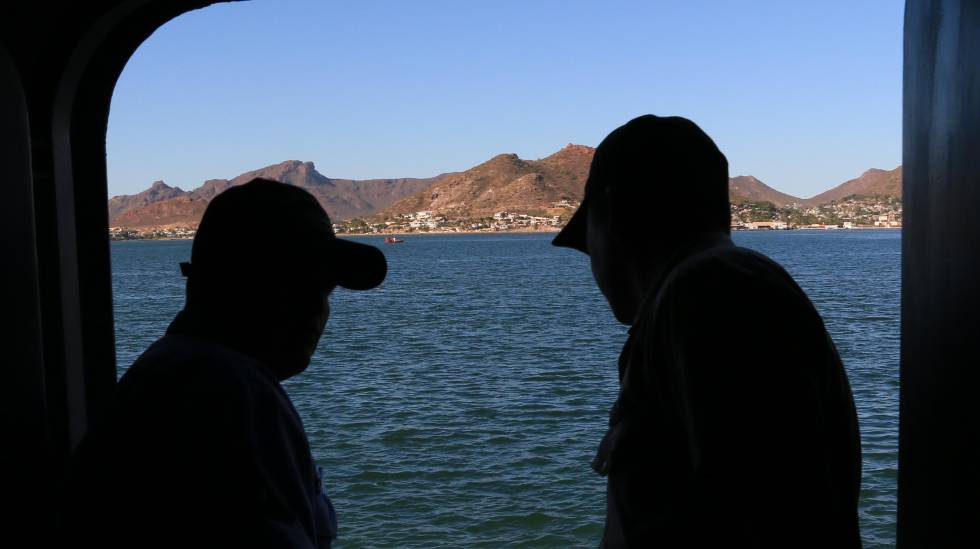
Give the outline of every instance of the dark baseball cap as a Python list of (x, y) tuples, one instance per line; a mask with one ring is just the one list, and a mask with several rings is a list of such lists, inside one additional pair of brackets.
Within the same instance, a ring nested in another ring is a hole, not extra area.
[[(683, 204), (685, 208), (698, 208), (716, 218), (727, 228), (729, 212), (727, 160), (708, 135), (693, 122), (683, 117), (661, 117), (647, 114), (633, 119), (611, 132), (597, 147), (592, 160), (581, 204), (566, 225), (553, 240), (552, 245), (573, 248), (588, 254), (587, 231), (587, 213), (592, 195), (604, 188), (615, 188), (623, 206), (620, 211), (632, 211), (635, 216), (649, 216), (651, 211), (659, 211), (658, 218), (669, 219), (674, 212), (665, 210)], [(691, 213), (687, 210), (683, 215), (690, 217)]]
[(241, 185), (231, 187), (215, 197), (208, 205), (200, 223), (192, 246), (191, 263), (181, 263), (183, 275), (193, 277), (207, 277), (217, 280), (305, 280), (315, 284), (334, 284), (353, 290), (366, 290), (379, 286), (386, 276), (387, 266), (383, 253), (376, 247), (336, 237), (329, 216), (313, 195), (302, 188), (267, 179), (258, 178)]

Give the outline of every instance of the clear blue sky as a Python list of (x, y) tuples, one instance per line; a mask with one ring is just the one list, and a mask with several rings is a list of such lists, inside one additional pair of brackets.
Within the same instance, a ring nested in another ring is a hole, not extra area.
[(139, 192), (157, 178), (189, 190), (210, 178), (225, 178), (288, 159), (313, 160), (321, 173), (336, 178), (424, 177), (471, 167), (503, 151), (532, 159), (547, 156), (569, 142), (595, 146), (612, 129), (640, 113), (689, 116), (712, 136), (729, 159), (732, 175), (754, 175), (782, 192), (809, 197), (874, 167), (891, 169), (901, 163), (901, 83), (903, 2), (898, 0), (754, 1), (424, 1), (310, 1), (256, 0), (213, 6), (181, 16), (160, 29), (141, 46), (124, 70), (113, 96), (107, 139), (110, 195)]

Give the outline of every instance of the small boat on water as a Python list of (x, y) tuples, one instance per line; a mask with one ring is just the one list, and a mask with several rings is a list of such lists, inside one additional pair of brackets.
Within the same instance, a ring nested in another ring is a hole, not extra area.
[(384, 238), (384, 242), (388, 244), (404, 243), (404, 240), (391, 236)]

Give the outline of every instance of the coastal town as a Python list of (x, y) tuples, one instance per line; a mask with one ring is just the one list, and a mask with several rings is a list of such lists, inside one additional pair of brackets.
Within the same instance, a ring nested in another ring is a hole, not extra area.
[[(870, 197), (853, 196), (818, 206), (809, 206), (795, 202), (778, 208), (770, 202), (744, 202), (731, 204), (731, 230), (783, 230), (806, 229), (832, 230), (861, 229), (897, 229), (902, 227), (902, 199), (895, 197)], [(385, 218), (377, 217), (365, 218), (359, 217), (334, 223), (334, 232), (346, 235), (452, 233), (477, 233), (557, 231), (565, 224), (578, 206), (578, 202), (565, 200), (552, 204), (548, 212), (518, 212), (502, 211), (482, 217), (456, 216), (449, 213), (426, 210)], [(179, 225), (145, 228), (110, 227), (109, 234), (111, 240), (184, 239), (193, 238), (196, 227)]]
[(367, 219), (358, 218), (333, 224), (336, 234), (400, 234), (434, 232), (448, 232), (555, 231), (560, 229), (578, 206), (578, 202), (562, 200), (551, 204), (548, 212), (518, 212), (500, 211), (486, 216), (456, 215), (428, 210), (420, 211), (393, 216), (376, 217)]
[(843, 199), (818, 206), (809, 206), (798, 203), (792, 203), (779, 208), (768, 202), (756, 203), (749, 202), (731, 205), (732, 230), (777, 229), (859, 229), (882, 228), (902, 228), (902, 203), (899, 197), (873, 197), (851, 196)]

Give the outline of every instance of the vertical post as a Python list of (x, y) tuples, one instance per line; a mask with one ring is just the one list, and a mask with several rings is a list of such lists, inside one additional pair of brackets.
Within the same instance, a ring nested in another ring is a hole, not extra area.
[(19, 73), (6, 49), (0, 44), (0, 138), (4, 144), (0, 149), (0, 164), (4, 172), (4, 198), (0, 203), (0, 232), (3, 236), (0, 253), (3, 259), (2, 296), (4, 316), (10, 324), (2, 331), (3, 365), (3, 381), (0, 385), (0, 407), (2, 411), (0, 437), (5, 449), (0, 455), (0, 483), (4, 488), (4, 498), (9, 502), (17, 502), (5, 514), (0, 540), (16, 540), (19, 534), (49, 531), (54, 525), (53, 505), (48, 494), (54, 485), (50, 474), (53, 458), (48, 429), (41, 309), (36, 251), (33, 182), (31, 170), (30, 135), (26, 98)]
[(980, 514), (980, 294), (980, 64), (980, 2), (968, 0), (914, 0), (906, 5), (904, 56), (904, 112), (903, 119), (904, 209), (898, 539), (899, 549), (967, 546), (976, 544), (976, 521)]

